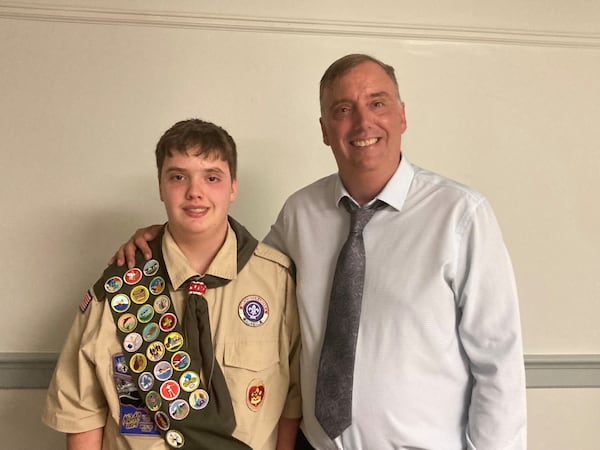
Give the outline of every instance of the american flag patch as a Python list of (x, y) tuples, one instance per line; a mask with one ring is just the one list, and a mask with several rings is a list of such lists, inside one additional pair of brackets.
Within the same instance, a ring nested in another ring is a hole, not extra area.
[(93, 298), (92, 294), (91, 293), (89, 289), (84, 296), (84, 297), (81, 302), (79, 308), (81, 313), (84, 314), (87, 309)]

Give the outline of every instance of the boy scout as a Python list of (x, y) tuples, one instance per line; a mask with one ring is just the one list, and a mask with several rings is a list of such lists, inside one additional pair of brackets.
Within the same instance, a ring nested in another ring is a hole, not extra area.
[(196, 119), (178, 122), (161, 137), (156, 148), (160, 195), (169, 220), (153, 244), (153, 258), (147, 261), (138, 253), (134, 269), (110, 266), (84, 297), (51, 381), (42, 420), (49, 426), (66, 434), (68, 450), (125, 449), (292, 449), (301, 412), (299, 385), (299, 359), (300, 343), (294, 283), (289, 271), (290, 261), (279, 252), (257, 241), (239, 224), (228, 215), (229, 204), (237, 198), (236, 144), (226, 131), (216, 125)]

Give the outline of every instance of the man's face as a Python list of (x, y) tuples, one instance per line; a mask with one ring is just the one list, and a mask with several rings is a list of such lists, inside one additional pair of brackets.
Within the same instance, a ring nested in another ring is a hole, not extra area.
[(371, 173), (377, 177), (382, 176), (382, 182), (387, 182), (398, 166), (400, 159), (401, 134), (407, 129), (403, 103), (399, 100), (395, 84), (381, 67), (370, 61), (359, 64), (337, 79), (324, 91), (321, 104), (322, 116), (320, 120), (324, 143), (332, 148), (342, 180), (355, 176)]
[(160, 197), (164, 204), (168, 217), (170, 230), (176, 240), (181, 239), (199, 238), (206, 239), (222, 239), (227, 226), (227, 217), (229, 205), (235, 200), (237, 191), (237, 180), (232, 180), (227, 162), (214, 155), (205, 155), (195, 156), (196, 149), (189, 149), (185, 154), (173, 150), (172, 156), (167, 156), (164, 161), (159, 180)]

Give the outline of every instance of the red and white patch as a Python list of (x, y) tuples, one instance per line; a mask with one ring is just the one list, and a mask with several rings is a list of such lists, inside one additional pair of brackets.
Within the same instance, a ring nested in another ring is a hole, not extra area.
[(255, 379), (251, 381), (247, 389), (246, 398), (248, 408), (253, 411), (258, 411), (262, 405), (264, 401), (265, 397), (265, 385), (263, 381)]

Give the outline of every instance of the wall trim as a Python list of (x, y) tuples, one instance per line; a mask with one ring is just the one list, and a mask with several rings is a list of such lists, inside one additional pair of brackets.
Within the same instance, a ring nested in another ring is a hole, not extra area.
[[(525, 355), (525, 364), (528, 389), (600, 388), (600, 354), (578, 355)], [(58, 353), (0, 353), (0, 389), (45, 389), (48, 385), (58, 357)]]
[(174, 11), (172, 12), (94, 7), (49, 5), (35, 5), (21, 2), (0, 3), (0, 18), (25, 20), (93, 24), (190, 28), (227, 31), (340, 36), (370, 38), (387, 38), (403, 40), (520, 45), (559, 47), (590, 48), (600, 48), (600, 33), (568, 32), (553, 30), (534, 30), (422, 24), (325, 20), (306, 18), (290, 18), (256, 17)]

